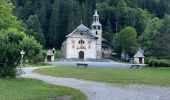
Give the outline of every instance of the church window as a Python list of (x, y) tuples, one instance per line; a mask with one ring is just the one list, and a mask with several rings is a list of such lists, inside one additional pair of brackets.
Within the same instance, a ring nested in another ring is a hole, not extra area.
[(96, 35), (98, 35), (98, 32), (96, 30)]
[(94, 29), (96, 29), (96, 26), (94, 26)]
[(86, 42), (81, 39), (79, 42), (79, 44), (86, 44), (84, 43)]
[(94, 21), (96, 21), (96, 17), (94, 17)]
[(98, 26), (99, 31), (100, 30), (100, 26)]
[(83, 35), (83, 33), (80, 33), (80, 35)]
[(89, 46), (89, 50), (91, 48), (90, 44)]
[(75, 48), (74, 44), (72, 47), (73, 48)]

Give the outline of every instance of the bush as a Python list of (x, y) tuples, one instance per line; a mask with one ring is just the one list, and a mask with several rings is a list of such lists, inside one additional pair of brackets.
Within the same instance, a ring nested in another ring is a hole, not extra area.
[(36, 55), (40, 54), (41, 50), (42, 50), (42, 46), (32, 37), (30, 37), (26, 35), (22, 32), (16, 29), (10, 28), (6, 30), (0, 30), (0, 55), (1, 53), (0, 62), (0, 77), (15, 77), (16, 73), (16, 69), (15, 69), (20, 63), (20, 57), (21, 59), (20, 51), (23, 49), (25, 51), (25, 55), (24, 57), (29, 60), (35, 58)]
[(41, 50), (39, 54), (35, 54), (37, 55), (33, 58), (32, 63), (44, 62), (46, 57), (46, 51), (45, 50)]
[(60, 59), (61, 57), (61, 50), (57, 49), (55, 55), (55, 59)]
[(149, 66), (158, 67), (170, 67), (170, 60), (164, 59), (151, 58), (147, 58), (146, 61), (147, 64), (149, 64)]
[(160, 57), (160, 59), (166, 59), (170, 60), (170, 56), (163, 56), (165, 57)]

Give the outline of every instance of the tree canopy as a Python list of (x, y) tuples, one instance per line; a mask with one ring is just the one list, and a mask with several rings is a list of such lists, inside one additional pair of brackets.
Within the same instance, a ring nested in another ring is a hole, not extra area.
[(136, 36), (137, 38), (137, 34), (135, 29), (131, 27), (126, 27), (123, 29), (117, 34), (116, 39), (116, 48), (117, 52), (121, 53), (123, 51), (126, 53), (130, 54), (132, 57), (136, 52), (136, 51), (138, 48), (139, 47), (138, 42)]
[(169, 8), (170, 1), (158, 0), (104, 0), (16, 0), (14, 1), (13, 1), (16, 7), (14, 11), (14, 14), (19, 18), (26, 21), (29, 17), (31, 15), (37, 15), (40, 21), (40, 25), (43, 33), (45, 37), (46, 45), (44, 46), (48, 47), (52, 47), (54, 46), (60, 49), (61, 45), (61, 44), (64, 40), (66, 35), (70, 33), (72, 31), (79, 25), (81, 20), (83, 20), (83, 23), (89, 27), (92, 22), (92, 16), (96, 8), (99, 12), (100, 17), (101, 16), (100, 20), (103, 27), (105, 33), (109, 33), (106, 27), (107, 27), (107, 21), (109, 20), (112, 34), (117, 33), (126, 26), (131, 26), (137, 29), (137, 35), (141, 35), (145, 29), (150, 19), (151, 19), (155, 16), (160, 18), (164, 18), (164, 15), (170, 13)]
[[(41, 40), (46, 41), (43, 44), (46, 48), (52, 47), (61, 48), (61, 43), (65, 40), (65, 36), (75, 29), (79, 25), (81, 20), (86, 26), (90, 27), (92, 21), (92, 17), (95, 9), (97, 9), (99, 13), (100, 17), (100, 21), (102, 25), (103, 29), (103, 37), (109, 41), (114, 41), (116, 34), (119, 33), (123, 29), (128, 26), (135, 28), (137, 35), (137, 40), (139, 36), (141, 41), (139, 41), (141, 45), (147, 53), (155, 56), (156, 52), (163, 51), (164, 53), (160, 52), (160, 55), (156, 56), (165, 55), (164, 52), (169, 52), (167, 49), (159, 47), (161, 43), (166, 44), (165, 48), (169, 48), (169, 43), (167, 37), (169, 34), (168, 26), (169, 21), (168, 17), (170, 14), (170, 0), (12, 0), (15, 5), (15, 9), (13, 11), (14, 14), (28, 26), (29, 26), (28, 20), (30, 20), (30, 16), (37, 16), (36, 20), (39, 20), (40, 25), (36, 26), (39, 28), (32, 28), (34, 31), (32, 35), (41, 43), (43, 42)], [(9, 23), (14, 23), (10, 25), (17, 25), (13, 22), (6, 22), (3, 27), (7, 27)], [(36, 38), (40, 35), (42, 39), (38, 39)], [(1, 19), (0, 23), (6, 21)], [(0, 10), (3, 11), (7, 8), (0, 9)], [(4, 11), (11, 12), (11, 10), (6, 10)], [(14, 17), (11, 19), (16, 20), (16, 18)], [(155, 47), (156, 44), (159, 48)], [(152, 35), (154, 37), (148, 37)], [(146, 40), (150, 38), (152, 40)], [(29, 28), (28, 31), (31, 29)], [(7, 5), (10, 6), (12, 5)]]
[(38, 55), (41, 52), (42, 48), (42, 46), (32, 37), (28, 36), (24, 33), (24, 29), (21, 25), (21, 24), (17, 19), (12, 13), (12, 9), (13, 7), (11, 3), (6, 0), (1, 0), (0, 3), (0, 55), (1, 53), (0, 60), (0, 77), (2, 76), (6, 76), (15, 77), (16, 70), (15, 68), (19, 65), (20, 61), (20, 52), (22, 49), (27, 52), (25, 57), (29, 60), (30, 59), (35, 59), (37, 54)]

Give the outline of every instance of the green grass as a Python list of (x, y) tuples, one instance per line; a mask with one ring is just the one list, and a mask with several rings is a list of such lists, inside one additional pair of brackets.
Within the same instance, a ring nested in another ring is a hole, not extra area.
[[(57, 100), (59, 99), (51, 99), (53, 98), (57, 98), (66, 96), (70, 96), (72, 99), (73, 100), (86, 100), (86, 97), (78, 90), (77, 90), (70, 88), (59, 86), (47, 84), (41, 81), (30, 79), (0, 79), (0, 100), (50, 100)], [(58, 100), (62, 100), (63, 99), (61, 99)]]
[(90, 68), (84, 69), (86, 68), (67, 67), (51, 67), (49, 68), (44, 68), (35, 70), (35, 72), (42, 74), (55, 76), (64, 77), (74, 78), (81, 79), (92, 80), (104, 82), (111, 83), (128, 84), (146, 84), (155, 85), (166, 86), (170, 86), (170, 68), (151, 68), (135, 69), (137, 70), (131, 69), (115, 69), (109, 68), (111, 69), (101, 68), (97, 68), (99, 69), (94, 68)]
[(47, 66), (51, 66), (51, 64), (42, 62), (40, 63), (27, 63), (26, 62), (25, 67), (36, 67)]
[(59, 49), (57, 49), (55, 55), (55, 59), (60, 59), (61, 57), (61, 50)]

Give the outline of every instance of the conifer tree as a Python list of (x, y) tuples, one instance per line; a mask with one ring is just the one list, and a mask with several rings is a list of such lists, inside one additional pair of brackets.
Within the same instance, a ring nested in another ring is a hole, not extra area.
[(111, 27), (110, 21), (108, 19), (107, 23), (107, 27), (106, 25), (103, 35), (103, 38), (109, 41), (110, 42), (114, 41), (113, 40), (113, 33)]
[(43, 45), (45, 45), (45, 40), (44, 35), (41, 29), (39, 20), (37, 16), (36, 15), (32, 15), (30, 16), (29, 17), (27, 21), (26, 19), (26, 32), (28, 35), (35, 36), (33, 37)]

